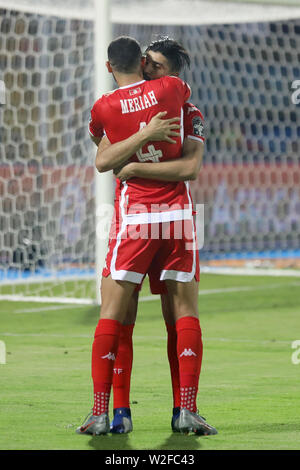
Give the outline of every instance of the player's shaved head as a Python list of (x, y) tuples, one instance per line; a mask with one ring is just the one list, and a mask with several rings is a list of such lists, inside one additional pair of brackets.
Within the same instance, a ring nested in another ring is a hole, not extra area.
[(185, 66), (190, 67), (190, 59), (189, 54), (184, 48), (184, 47), (175, 40), (170, 38), (166, 36), (163, 36), (151, 42), (145, 52), (146, 53), (150, 51), (157, 52), (161, 53), (167, 60), (172, 73), (179, 74)]
[(139, 43), (133, 38), (125, 36), (122, 36), (117, 38), (110, 43), (108, 47), (108, 59), (111, 66), (113, 70), (117, 72), (127, 74), (135, 72), (139, 68), (141, 63), (142, 53)]

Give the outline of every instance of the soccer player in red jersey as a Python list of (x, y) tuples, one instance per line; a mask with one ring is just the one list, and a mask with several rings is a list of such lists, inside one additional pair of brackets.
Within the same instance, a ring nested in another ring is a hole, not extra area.
[[(183, 108), (184, 114), (184, 141), (182, 158), (176, 160), (160, 163), (128, 163), (117, 175), (118, 179), (125, 180), (135, 176), (157, 179), (164, 181), (175, 181), (195, 179), (198, 174), (202, 161), (204, 137), (203, 128), (203, 117), (200, 111), (190, 103), (186, 103)], [(114, 400), (114, 418), (112, 423), (111, 432), (131, 432), (131, 416), (129, 404), (130, 379), (133, 355), (132, 342), (132, 335), (136, 317), (138, 296), (138, 291), (135, 291), (125, 322), (122, 327), (119, 342), (119, 351), (115, 362), (113, 386)], [(177, 336), (175, 324), (176, 320), (173, 313), (164, 281), (159, 281), (160, 274), (153, 263), (149, 271), (150, 285), (152, 294), (160, 294), (163, 313), (166, 325), (168, 337), (168, 356), (171, 374), (173, 394), (173, 415), (171, 423), (173, 431), (178, 430), (178, 422), (181, 398), (180, 393), (179, 368), (177, 354)], [(147, 59), (143, 74), (149, 79), (155, 79), (165, 75), (178, 75), (185, 64), (189, 66), (189, 55), (175, 40), (166, 37), (151, 43), (147, 50)], [(103, 139), (102, 148), (110, 145), (107, 139)], [(136, 143), (132, 140), (130, 144), (132, 153)], [(194, 410), (197, 406), (191, 402), (190, 409)], [(137, 134), (134, 138), (139, 142)], [(200, 272), (198, 270), (196, 280)], [(114, 150), (112, 145), (110, 151)]]
[[(202, 354), (201, 347), (201, 332), (199, 324), (197, 306), (197, 292), (195, 250), (185, 253), (185, 263), (184, 268), (178, 254), (186, 240), (181, 240), (178, 244), (176, 239), (160, 242), (155, 239), (135, 240), (133, 245), (131, 237), (121, 238), (128, 226), (145, 225), (167, 221), (188, 220), (195, 243), (191, 211), (191, 202), (188, 188), (180, 182), (175, 184), (169, 182), (162, 185), (159, 181), (148, 183), (147, 176), (143, 179), (132, 178), (120, 183), (118, 198), (122, 207), (121, 226), (115, 244), (110, 247), (110, 271), (106, 279), (105, 273), (102, 284), (102, 306), (100, 320), (96, 329), (93, 347), (92, 368), (95, 397), (93, 414), (77, 432), (100, 434), (108, 432), (108, 405), (112, 375), (112, 366), (107, 366), (108, 361), (115, 361), (117, 350), (121, 322), (136, 284), (141, 282), (155, 255), (162, 257), (160, 279), (165, 281), (173, 305), (176, 322), (178, 356), (181, 393), (181, 408), (178, 426), (178, 430), (183, 431), (193, 430), (202, 434), (211, 434), (214, 429), (208, 425), (193, 411), (189, 411), (189, 404), (194, 403), (198, 385), (200, 358)], [(176, 116), (181, 109), (189, 94), (188, 87), (178, 79), (168, 77), (152, 82), (150, 87), (142, 80), (134, 81), (138, 75), (135, 69), (125, 71), (121, 69), (115, 54), (111, 54), (109, 67), (115, 74), (117, 82), (121, 86), (119, 93), (115, 91), (111, 100), (104, 99), (99, 109), (94, 110), (98, 117), (93, 122), (100, 122), (111, 142), (127, 137), (126, 132), (122, 132), (125, 121), (121, 119), (116, 120), (121, 126), (110, 127), (108, 117), (113, 118), (118, 99), (122, 114), (143, 112), (138, 121), (141, 129), (152, 117), (150, 108), (156, 106), (155, 112), (160, 109), (159, 105), (167, 107), (169, 116)], [(172, 144), (173, 148), (161, 142), (158, 148), (148, 141), (146, 151), (136, 149), (135, 161), (157, 161), (179, 158), (181, 151), (181, 146)], [(106, 162), (104, 158), (100, 159), (100, 170), (114, 169), (127, 160), (132, 153), (124, 158), (124, 153), (117, 153), (116, 157)], [(169, 201), (169, 208), (164, 210), (153, 210), (150, 203), (152, 199), (159, 203)], [(131, 127), (127, 124), (127, 130), (131, 135), (136, 123), (131, 118)], [(168, 93), (172, 93), (172, 101), (168, 103), (163, 99)], [(129, 253), (136, 254), (133, 260), (127, 258)], [(139, 212), (140, 200), (143, 204), (143, 212)], [(177, 253), (176, 257), (171, 257), (175, 247)], [(106, 367), (102, 364), (100, 359), (106, 360)], [(187, 201), (188, 209), (183, 208)]]

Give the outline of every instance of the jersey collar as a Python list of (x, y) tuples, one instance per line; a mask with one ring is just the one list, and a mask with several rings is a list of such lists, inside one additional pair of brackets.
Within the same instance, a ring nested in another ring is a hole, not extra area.
[(119, 87), (119, 89), (125, 89), (127, 88), (136, 86), (141, 84), (145, 82), (147, 80), (141, 80), (141, 81), (125, 86)]

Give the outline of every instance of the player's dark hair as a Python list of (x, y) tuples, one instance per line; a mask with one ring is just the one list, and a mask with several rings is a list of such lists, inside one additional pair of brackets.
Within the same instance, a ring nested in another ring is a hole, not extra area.
[(154, 52), (160, 52), (168, 60), (172, 73), (180, 73), (185, 66), (190, 67), (190, 57), (188, 52), (184, 48), (184, 47), (175, 40), (170, 38), (167, 36), (163, 36), (151, 42), (145, 52), (146, 53), (150, 50)]
[(138, 67), (140, 63), (142, 55), (141, 49), (139, 43), (133, 38), (125, 36), (120, 36), (111, 42), (108, 47), (108, 59), (113, 69), (118, 72), (123, 73), (131, 73), (135, 71)]

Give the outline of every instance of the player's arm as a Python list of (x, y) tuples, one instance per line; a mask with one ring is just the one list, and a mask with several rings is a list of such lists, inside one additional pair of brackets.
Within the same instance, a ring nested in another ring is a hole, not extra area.
[(98, 146), (95, 163), (97, 170), (101, 173), (105, 172), (119, 168), (142, 146), (148, 141), (146, 133), (142, 130), (131, 136), (125, 140), (112, 144), (111, 144), (109, 140), (105, 135)]
[(99, 101), (96, 101), (91, 110), (91, 115), (88, 127), (90, 137), (96, 146), (98, 146), (103, 138), (104, 132), (103, 126), (101, 120), (101, 116), (98, 111), (101, 106), (101, 100), (97, 100)]
[(107, 137), (103, 137), (98, 147), (95, 164), (99, 172), (104, 172), (122, 167), (126, 161), (144, 145), (149, 141), (166, 141), (170, 143), (177, 143), (171, 137), (175, 136), (179, 138), (180, 134), (176, 130), (180, 129), (179, 118), (163, 119), (167, 112), (161, 112), (152, 118), (149, 124), (125, 140), (112, 144), (111, 145)]
[(93, 142), (94, 142), (97, 147), (98, 147), (103, 137), (104, 136), (100, 137), (94, 136), (91, 134), (90, 133), (90, 137)]
[(157, 163), (152, 163), (132, 162), (123, 167), (116, 176), (122, 181), (135, 177), (165, 181), (179, 181), (194, 180), (196, 179), (201, 168), (204, 150), (204, 144), (200, 141), (185, 138), (183, 146), (183, 153), (181, 158)]

